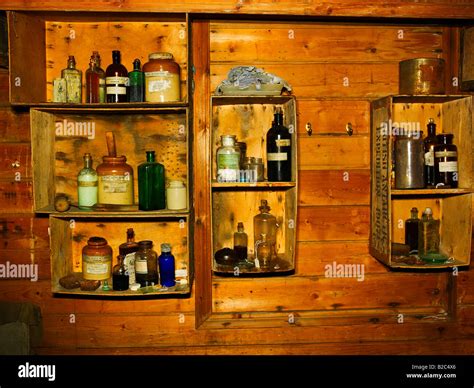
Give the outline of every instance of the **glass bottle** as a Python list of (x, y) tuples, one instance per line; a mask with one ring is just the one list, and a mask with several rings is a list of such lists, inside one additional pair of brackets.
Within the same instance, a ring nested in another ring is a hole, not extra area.
[(100, 56), (97, 51), (93, 51), (93, 53), (90, 59), (89, 68), (86, 72), (85, 76), (86, 82), (86, 103), (101, 103), (105, 102), (105, 74), (104, 70), (100, 68)]
[(121, 53), (117, 50), (113, 50), (112, 55), (113, 63), (108, 66), (106, 70), (106, 98), (108, 103), (128, 102), (128, 91), (129, 81), (128, 72), (126, 68), (121, 63)]
[(410, 246), (410, 253), (418, 253), (418, 237), (420, 220), (418, 217), (418, 210), (415, 206), (411, 210), (411, 217), (405, 221), (405, 244)]
[(79, 208), (86, 208), (91, 207), (97, 203), (98, 199), (98, 176), (96, 171), (92, 167), (92, 158), (90, 153), (85, 153), (83, 157), (84, 163), (84, 167), (80, 171), (77, 177), (78, 195), (78, 204)]
[(171, 252), (171, 245), (167, 243), (163, 243), (161, 246), (161, 253), (158, 259), (159, 270), (160, 276), (160, 284), (165, 287), (172, 287), (176, 285), (175, 278), (175, 259)]
[(430, 118), (427, 126), (428, 132), (428, 136), (424, 140), (424, 149), (425, 181), (425, 186), (428, 188), (434, 188), (436, 185), (435, 164), (434, 155), (434, 148), (438, 143), (436, 135), (436, 125), (434, 119)]
[(67, 62), (67, 67), (61, 71), (61, 77), (66, 80), (66, 101), (69, 103), (82, 103), (82, 71), (76, 69), (76, 62), (74, 56), (70, 55)]
[(237, 232), (235, 232), (233, 237), (234, 241), (234, 250), (236, 254), (238, 263), (242, 263), (247, 262), (248, 252), (248, 236), (246, 232), (245, 234), (243, 222), (239, 222), (237, 226)]
[(264, 233), (262, 233), (259, 240), (256, 240), (255, 245), (255, 268), (269, 268), (273, 257), (273, 248), (271, 244), (267, 239), (267, 235)]
[(157, 255), (157, 253), (152, 249), (153, 245), (152, 241), (148, 240), (138, 242), (139, 249), (135, 256), (135, 268), (136, 282), (140, 283), (141, 287), (156, 285), (158, 284)]
[(276, 244), (276, 238), (277, 226), (276, 217), (270, 214), (270, 208), (266, 200), (261, 200), (261, 206), (259, 207), (260, 213), (254, 217), (254, 242), (262, 240), (262, 235), (266, 235), (266, 241), (269, 245), (271, 252), (272, 256), (276, 254), (275, 250)]
[(237, 182), (239, 178), (240, 164), (240, 148), (236, 144), (236, 136), (232, 135), (221, 135), (221, 146), (217, 150), (217, 182)]
[(441, 185), (446, 188), (458, 188), (458, 166), (457, 147), (453, 143), (454, 134), (437, 134), (438, 145), (434, 148), (435, 156), (435, 163), (436, 181), (437, 185)]
[(133, 63), (133, 70), (129, 74), (129, 84), (130, 82), (129, 90), (130, 102), (144, 102), (144, 74), (141, 70), (141, 63), (139, 59), (135, 59)]
[(133, 228), (127, 228), (127, 241), (119, 246), (119, 254), (124, 257), (124, 264), (129, 275), (129, 283), (132, 284), (136, 282), (135, 271), (135, 255), (139, 248), (138, 244), (135, 240), (135, 234)]
[(163, 165), (155, 161), (155, 151), (146, 151), (146, 162), (139, 165), (138, 168), (139, 210), (158, 210), (166, 208), (165, 170)]
[(440, 221), (433, 218), (432, 208), (427, 207), (423, 213), (419, 227), (419, 234), (418, 253), (420, 258), (429, 262), (443, 262), (448, 258), (439, 252), (440, 240)]
[(112, 279), (112, 285), (114, 291), (123, 291), (128, 290), (130, 282), (129, 281), (129, 273), (124, 263), (124, 256), (118, 255), (117, 260), (118, 258), (118, 264), (114, 266), (113, 270)]
[(274, 123), (267, 133), (266, 138), (267, 166), (267, 173), (268, 181), (275, 181), (279, 182), (284, 181), (291, 181), (292, 177), (291, 166), (292, 153), (291, 140), (291, 135), (288, 128), (283, 125), (283, 113), (279, 107), (274, 116)]

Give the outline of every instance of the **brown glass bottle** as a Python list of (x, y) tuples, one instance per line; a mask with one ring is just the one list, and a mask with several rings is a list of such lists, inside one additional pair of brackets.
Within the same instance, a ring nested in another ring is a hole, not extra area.
[(94, 51), (90, 59), (89, 68), (86, 72), (86, 103), (101, 103), (105, 102), (105, 74), (104, 70), (100, 68), (100, 56), (98, 52)]
[(410, 253), (418, 253), (418, 237), (420, 220), (418, 217), (418, 209), (415, 207), (411, 209), (411, 217), (405, 221), (405, 244), (410, 246)]
[(135, 255), (139, 248), (138, 244), (135, 240), (135, 234), (133, 228), (127, 228), (127, 242), (123, 243), (119, 246), (119, 254), (124, 257), (124, 265), (128, 273), (130, 285), (136, 282), (135, 267)]
[(139, 251), (135, 255), (135, 262), (136, 282), (140, 283), (142, 287), (150, 286), (158, 284), (158, 262), (157, 264), (158, 257), (156, 252), (152, 249), (154, 244), (149, 240), (139, 241)]
[(113, 63), (108, 66), (106, 72), (106, 92), (107, 102), (109, 103), (128, 102), (128, 89), (129, 83), (128, 72), (126, 68), (121, 63), (121, 55), (119, 50), (113, 50), (112, 55)]
[(438, 142), (436, 135), (436, 125), (433, 119), (431, 117), (427, 126), (428, 132), (428, 136), (424, 139), (425, 171), (425, 186), (428, 188), (434, 188), (436, 185), (435, 162), (434, 159), (434, 149)]
[(458, 188), (458, 173), (457, 152), (457, 148), (453, 143), (454, 134), (437, 134), (438, 145), (435, 148), (435, 162), (436, 184), (446, 188)]

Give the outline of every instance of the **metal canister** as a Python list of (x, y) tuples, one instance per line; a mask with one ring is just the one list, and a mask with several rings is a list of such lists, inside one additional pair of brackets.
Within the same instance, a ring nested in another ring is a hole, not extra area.
[(394, 147), (395, 159), (395, 189), (415, 189), (424, 188), (424, 146), (421, 132), (413, 132), (407, 134), (396, 136)]
[(400, 94), (416, 95), (437, 94), (445, 94), (445, 80), (444, 76), (445, 62), (443, 59), (435, 58), (416, 58), (399, 62), (399, 90)]

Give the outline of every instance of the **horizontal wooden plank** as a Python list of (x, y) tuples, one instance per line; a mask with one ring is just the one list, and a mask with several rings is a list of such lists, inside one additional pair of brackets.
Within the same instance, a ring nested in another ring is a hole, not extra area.
[[(0, 249), (0, 264), (7, 266), (14, 263), (15, 267), (22, 265), (25, 269), (24, 265), (32, 265), (35, 267), (29, 269), (27, 273), (30, 279), (45, 280), (51, 280), (50, 259), (50, 249), (44, 249), (40, 250), (36, 249)], [(5, 276), (9, 277), (8, 274)]]
[(370, 144), (369, 137), (363, 136), (344, 137), (326, 136), (318, 136), (304, 137), (300, 136), (298, 140), (298, 166), (300, 170), (316, 169), (320, 170), (349, 169), (368, 169), (370, 161)]
[(0, 142), (30, 142), (30, 122), (29, 113), (25, 111), (16, 111), (9, 107), (0, 107)]
[[(398, 93), (398, 63), (383, 63), (352, 64), (345, 63), (335, 64), (308, 63), (304, 64), (268, 64), (259, 67), (286, 80), (291, 85), (293, 92), (298, 98), (325, 97), (345, 97), (374, 98)], [(211, 64), (211, 92), (214, 92), (219, 83), (226, 79), (229, 71), (235, 65)], [(239, 65), (256, 66), (256, 62), (239, 62)]]
[(458, 275), (457, 284), (457, 303), (461, 305), (468, 304), (474, 304), (474, 270), (471, 270), (465, 271), (459, 271)]
[(370, 210), (368, 206), (323, 206), (319, 207), (301, 207), (298, 209), (297, 236), (298, 241), (333, 241), (356, 240), (367, 240), (369, 232), (369, 222)]
[(304, 135), (308, 134), (308, 128), (310, 127), (313, 135), (330, 134), (347, 135), (347, 127), (350, 122), (354, 135), (368, 134), (370, 126), (370, 105), (369, 101), (349, 100), (344, 101), (338, 100), (297, 100), (298, 135)]
[(214, 303), (213, 308), (215, 312), (275, 311), (312, 310), (333, 310), (367, 308), (380, 308), (393, 307), (394, 309), (419, 306), (440, 306), (444, 301), (446, 294), (446, 277), (442, 274), (411, 274), (391, 273), (389, 274), (371, 275), (365, 276), (363, 281), (358, 281), (356, 277), (348, 278), (327, 278), (323, 276), (306, 278), (296, 277), (257, 279), (214, 279), (213, 286)]
[(370, 170), (300, 170), (298, 178), (299, 179), (298, 206), (343, 205), (369, 205), (370, 201)]
[(31, 215), (19, 216), (5, 216), (0, 218), (0, 249), (3, 250), (7, 249), (11, 250), (26, 249), (49, 249), (49, 240), (48, 229), (49, 221), (47, 217), (35, 217)]
[(69, 349), (74, 349), (76, 346), (76, 315), (72, 313), (56, 314), (46, 314), (42, 313), (43, 323), (43, 338), (41, 346), (43, 348), (62, 348), (65, 353), (69, 353)]
[(0, 181), (0, 213), (6, 214), (7, 213), (26, 213), (30, 214), (33, 210), (33, 185), (30, 179), (17, 182), (15, 181)]
[(9, 75), (8, 71), (3, 71), (3, 69), (0, 73), (0, 103), (9, 103)]
[(347, 264), (352, 265), (356, 264), (364, 265), (364, 274), (379, 273), (386, 273), (390, 271), (382, 264), (368, 253), (368, 243), (364, 241), (358, 242), (298, 242), (296, 248), (296, 273), (301, 276), (324, 276), (327, 266), (332, 266), (335, 261), (337, 266), (339, 264)]
[(392, 61), (397, 62), (404, 59), (420, 57), (435, 57), (442, 52), (442, 29), (438, 27), (386, 26), (367, 26), (339, 25), (271, 23), (259, 24), (240, 22), (242, 23), (211, 23), (210, 49), (210, 62), (240, 62), (244, 61), (265, 62), (300, 62), (321, 60), (325, 62), (338, 61), (356, 61), (367, 62)]
[(407, 0), (388, 0), (383, 3), (372, 0), (368, 0), (355, 3), (350, 0), (328, 0), (322, 1), (308, 0), (303, 3), (296, 3), (291, 0), (248, 0), (242, 3), (231, 0), (212, 1), (190, 0), (167, 2), (151, 2), (147, 0), (130, 0), (122, 2), (119, 8), (115, 0), (107, 0), (93, 3), (89, 0), (79, 0), (72, 3), (66, 0), (32, 0), (27, 3), (22, 0), (4, 0), (1, 7), (6, 10), (47, 10), (90, 11), (137, 12), (175, 12), (231, 14), (252, 14), (318, 16), (346, 16), (395, 18), (399, 17), (414, 18), (474, 18), (474, 6), (463, 0), (432, 0), (422, 3), (418, 3)]
[(28, 143), (0, 143), (0, 155), (2, 156), (0, 159), (0, 180), (16, 182), (20, 182), (26, 180), (30, 180), (32, 176), (31, 157), (31, 145)]

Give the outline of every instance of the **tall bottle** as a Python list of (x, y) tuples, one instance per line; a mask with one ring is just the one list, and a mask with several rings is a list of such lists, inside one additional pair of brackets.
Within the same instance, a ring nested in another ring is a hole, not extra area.
[(441, 254), (439, 250), (440, 242), (440, 221), (433, 218), (432, 208), (427, 207), (423, 213), (419, 227), (419, 242), (418, 246), (419, 252), (419, 257), (424, 260), (430, 262), (435, 262), (444, 261), (448, 258)]
[(435, 160), (436, 182), (437, 184), (441, 184), (447, 188), (458, 188), (458, 164), (457, 147), (453, 143), (454, 134), (437, 134), (438, 144), (435, 148)]
[(292, 180), (291, 168), (292, 150), (291, 144), (292, 138), (288, 128), (283, 125), (283, 113), (279, 107), (274, 116), (274, 123), (267, 133), (266, 138), (267, 166), (267, 173), (268, 181), (275, 181), (279, 182)]
[(262, 235), (265, 235), (266, 243), (268, 243), (272, 253), (272, 256), (276, 256), (275, 247), (276, 249), (276, 238), (277, 226), (276, 217), (270, 213), (270, 208), (266, 200), (261, 200), (261, 205), (259, 208), (260, 213), (254, 217), (254, 245), (258, 241), (262, 241)]
[(242, 222), (238, 222), (237, 228), (237, 232), (235, 232), (233, 237), (234, 241), (234, 250), (237, 257), (238, 263), (242, 263), (247, 262), (248, 254), (248, 236), (244, 230), (244, 226)]
[(240, 148), (236, 144), (236, 135), (221, 135), (221, 146), (217, 150), (216, 154), (217, 158), (216, 162), (217, 168), (217, 182), (239, 182), (240, 158), (241, 153)]
[(136, 282), (135, 271), (135, 255), (139, 248), (138, 244), (135, 240), (135, 234), (133, 228), (127, 228), (127, 241), (119, 246), (119, 254), (124, 257), (124, 264), (129, 275), (129, 283), (132, 284)]
[(76, 62), (74, 56), (70, 55), (67, 62), (67, 67), (61, 71), (61, 77), (66, 80), (66, 101), (69, 103), (82, 103), (82, 71), (76, 69)]
[(105, 103), (105, 74), (104, 70), (100, 66), (100, 56), (97, 51), (93, 51), (93, 53), (90, 59), (89, 68), (86, 72), (85, 76), (86, 82), (86, 103)]
[(128, 91), (129, 81), (128, 72), (126, 68), (121, 63), (121, 53), (117, 50), (113, 50), (112, 55), (113, 63), (108, 66), (106, 70), (106, 98), (108, 103), (128, 102)]
[(434, 119), (430, 118), (427, 126), (428, 132), (428, 136), (424, 140), (424, 146), (425, 158), (424, 156), (425, 164), (425, 186), (428, 188), (432, 188), (436, 187), (435, 161), (434, 148), (438, 143), (436, 135), (436, 125)]
[(98, 199), (98, 175), (96, 171), (92, 168), (92, 158), (90, 153), (85, 153), (83, 157), (84, 163), (84, 167), (80, 171), (77, 177), (78, 197), (78, 204), (79, 208), (87, 208), (91, 207), (97, 203)]
[(145, 81), (144, 74), (141, 70), (141, 64), (139, 59), (135, 59), (133, 63), (133, 70), (129, 74), (129, 102), (144, 102), (144, 87)]
[(139, 210), (158, 210), (166, 208), (165, 170), (163, 165), (155, 161), (155, 151), (146, 151), (146, 162), (139, 165), (138, 168)]
[(158, 258), (158, 262), (160, 277), (160, 284), (165, 287), (172, 287), (176, 285), (175, 276), (175, 259), (171, 252), (171, 245), (167, 243), (163, 243), (161, 246), (161, 253)]
[(157, 254), (153, 249), (153, 242), (149, 240), (139, 241), (139, 250), (136, 254), (135, 259), (135, 266), (136, 282), (140, 283), (142, 287), (150, 286), (159, 284), (158, 283)]
[(411, 217), (405, 221), (405, 244), (410, 246), (410, 253), (418, 253), (418, 242), (419, 244), (418, 237), (420, 220), (418, 217), (418, 210), (415, 206), (411, 210)]

